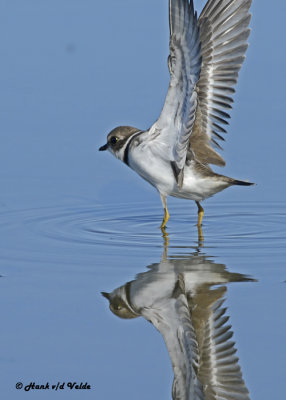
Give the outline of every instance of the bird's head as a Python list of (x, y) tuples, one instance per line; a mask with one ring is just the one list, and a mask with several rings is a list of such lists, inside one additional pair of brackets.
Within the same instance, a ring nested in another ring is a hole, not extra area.
[(110, 293), (102, 292), (101, 293), (104, 297), (108, 299), (109, 303), (109, 307), (113, 314), (123, 319), (129, 319), (136, 318), (140, 315), (134, 311), (132, 307), (128, 302), (126, 294), (126, 288), (127, 287), (123, 286)]
[(100, 146), (99, 151), (103, 151), (108, 150), (116, 157), (123, 161), (124, 155), (124, 151), (130, 137), (135, 133), (140, 131), (140, 130), (134, 127), (126, 126), (119, 126), (112, 130), (107, 136), (107, 143), (101, 147)]

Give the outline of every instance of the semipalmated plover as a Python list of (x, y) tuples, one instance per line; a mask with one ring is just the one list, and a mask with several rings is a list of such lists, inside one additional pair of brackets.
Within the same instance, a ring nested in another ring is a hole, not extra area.
[(252, 0), (209, 0), (198, 18), (194, 9), (193, 0), (169, 0), (170, 50), (168, 61), (170, 80), (167, 96), (159, 119), (146, 131), (128, 126), (120, 126), (112, 130), (107, 137), (107, 143), (98, 150), (107, 150), (130, 167), (157, 189), (160, 195), (164, 209), (164, 217), (160, 228), (164, 228), (169, 218), (166, 200), (168, 196), (194, 200), (198, 207), (198, 227), (202, 226), (203, 210), (199, 202), (232, 185), (250, 186), (252, 183), (235, 179), (213, 172), (209, 165), (225, 166), (225, 161), (216, 150), (221, 148), (216, 140), (224, 140), (222, 134), (226, 133), (225, 126), (230, 116), (227, 111), (232, 108), (234, 88), (248, 46), (247, 41), (250, 31), (249, 27), (250, 17), (249, 10)]
[(223, 399), (250, 400), (248, 390), (243, 379), (236, 352), (235, 344), (224, 302), (227, 289), (225, 285), (229, 282), (245, 282), (254, 280), (241, 274), (229, 272), (225, 265), (216, 263), (199, 252), (188, 255), (174, 255), (169, 259), (164, 259), (159, 263), (154, 263), (147, 267), (147, 272), (139, 273), (134, 280), (128, 282), (109, 293), (102, 292), (103, 297), (108, 298), (111, 312), (122, 319), (133, 319), (141, 316), (151, 323), (163, 336), (172, 363), (174, 374), (172, 393), (174, 400), (200, 400), (204, 399), (213, 400)]

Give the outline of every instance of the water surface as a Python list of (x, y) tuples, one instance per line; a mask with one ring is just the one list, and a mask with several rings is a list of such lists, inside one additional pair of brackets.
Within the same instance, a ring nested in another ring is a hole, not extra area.
[[(282, 203), (274, 203), (270, 208), (268, 203), (206, 203), (206, 214), (203, 228), (204, 240), (198, 237), (196, 215), (186, 214), (186, 202), (176, 202), (165, 237), (159, 229), (162, 211), (156, 202), (147, 205), (143, 203), (116, 204), (116, 216), (112, 204), (100, 204), (76, 201), (76, 205), (64, 204), (56, 206), (22, 209), (16, 206), (8, 211), (2, 206), (0, 230), (1, 234), (1, 297), (2, 343), (1, 368), (5, 372), (0, 376), (3, 392), (9, 399), (24, 396), (23, 390), (15, 390), (15, 384), (20, 381), (27, 385), (31, 382), (42, 384), (48, 382), (88, 382), (92, 388), (84, 394), (91, 398), (171, 398), (173, 372), (169, 354), (162, 335), (137, 311), (134, 319), (119, 319), (109, 311), (108, 303), (101, 294), (138, 281), (148, 283), (144, 300), (159, 297), (161, 288), (171, 294), (179, 277), (184, 276), (184, 286), (189, 287), (186, 299), (192, 298), (199, 291), (210, 303), (195, 307), (206, 307), (202, 315), (213, 307), (226, 307), (225, 314), (230, 317), (228, 322), (239, 361), (236, 361), (246, 388), (250, 391), (250, 399), (266, 399), (282, 391), (285, 357), (285, 261), (286, 209)], [(60, 397), (76, 396), (77, 391), (64, 389)], [(37, 398), (52, 396), (51, 391), (37, 391)], [(193, 320), (201, 318), (192, 315)]]

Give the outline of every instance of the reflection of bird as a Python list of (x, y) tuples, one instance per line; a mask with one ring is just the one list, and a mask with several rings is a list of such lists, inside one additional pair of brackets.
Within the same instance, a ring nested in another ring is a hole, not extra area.
[(226, 287), (222, 286), (215, 289), (211, 286), (230, 282), (251, 280), (242, 275), (228, 272), (224, 265), (214, 263), (202, 255), (195, 254), (188, 257), (174, 258), (151, 265), (149, 271), (138, 275), (134, 281), (129, 282), (110, 293), (101, 293), (109, 300), (111, 312), (122, 318), (133, 318), (142, 316), (153, 324), (160, 332), (164, 338), (172, 363), (174, 374), (173, 391), (173, 399), (206, 399), (210, 400), (227, 399), (234, 399), (245, 400), (249, 399), (248, 391), (244, 383), (239, 365), (234, 342), (229, 340), (232, 336), (231, 326), (226, 324), (229, 318), (225, 315), (226, 309), (222, 306), (224, 301), (223, 297), (226, 292)]
[(224, 140), (221, 134), (227, 132), (222, 125), (228, 124), (227, 119), (231, 117), (226, 111), (232, 107), (234, 89), (247, 47), (247, 39), (249, 35), (250, 8), (251, 0), (209, 0), (198, 19), (193, 6), (193, 0), (169, 0), (170, 32), (170, 54), (168, 60), (170, 76), (169, 90), (159, 119), (146, 131), (127, 126), (117, 127), (109, 133), (106, 144), (98, 150), (108, 150), (155, 187), (159, 191), (164, 209), (164, 217), (161, 227), (164, 228), (169, 218), (167, 206), (167, 195), (196, 201), (198, 208), (198, 226), (200, 226), (203, 216), (203, 209), (199, 202), (232, 185), (251, 185), (251, 183), (230, 178), (213, 172), (208, 164), (224, 166), (226, 162), (213, 148), (220, 148), (217, 139)]

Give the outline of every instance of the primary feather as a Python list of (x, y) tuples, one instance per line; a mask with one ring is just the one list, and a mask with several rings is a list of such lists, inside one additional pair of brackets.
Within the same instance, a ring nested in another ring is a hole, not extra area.
[(169, 0), (170, 28), (170, 54), (168, 60), (170, 75), (170, 83), (164, 106), (160, 116), (150, 131), (156, 133), (156, 138), (169, 145), (170, 152), (170, 159), (174, 164), (177, 175), (182, 171), (187, 160), (194, 158), (203, 164), (225, 165), (223, 158), (215, 151), (214, 147), (220, 148), (217, 139), (224, 140), (221, 134), (227, 133), (225, 127), (230, 117), (229, 111), (232, 107), (234, 87), (238, 79), (238, 73), (244, 60), (246, 50), (248, 46), (247, 41), (250, 31), (248, 27), (250, 19), (249, 9), (251, 4), (251, 0), (209, 0), (198, 19), (194, 11), (193, 0)]
[(234, 87), (238, 79), (238, 74), (245, 57), (245, 53), (248, 46), (247, 41), (250, 31), (249, 27), (250, 17), (249, 10), (252, 0), (210, 0), (206, 5), (201, 14), (198, 21), (200, 32), (202, 63), (200, 78), (197, 85), (198, 101), (196, 112), (196, 119), (190, 141), (190, 146), (198, 161), (205, 164), (226, 165), (223, 159), (209, 144), (220, 147), (215, 139), (224, 140), (220, 133), (226, 133), (225, 125), (230, 117), (228, 113), (232, 106), (233, 101)]
[(168, 60), (170, 75), (170, 83), (165, 103), (159, 119), (154, 126), (156, 132), (160, 131), (160, 141), (164, 141), (169, 144), (169, 159), (173, 162), (178, 173), (183, 169), (186, 161), (186, 156), (190, 138), (195, 119), (195, 114), (197, 106), (197, 93), (195, 89), (197, 83), (200, 75), (201, 65), (201, 57), (199, 28), (198, 24), (197, 15), (194, 11), (193, 1), (175, 0), (170, 0), (169, 4), (170, 26), (170, 54)]

